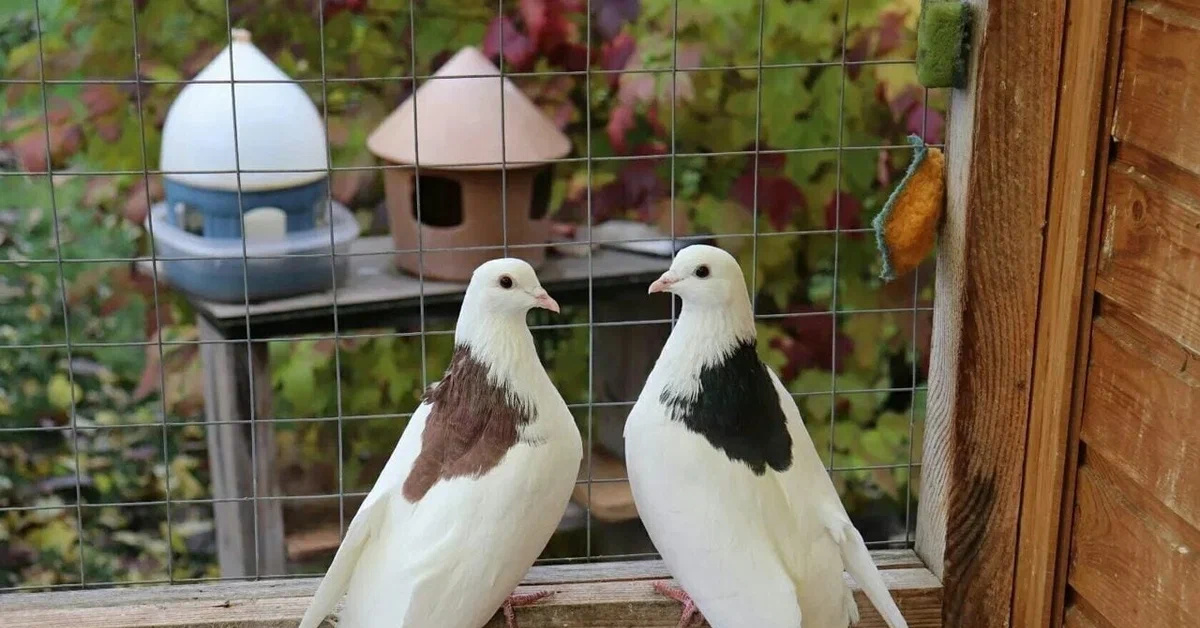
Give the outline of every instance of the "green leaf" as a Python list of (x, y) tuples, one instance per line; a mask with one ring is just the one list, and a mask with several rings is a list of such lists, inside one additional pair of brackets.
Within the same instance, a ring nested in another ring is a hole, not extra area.
[(859, 441), (867, 459), (872, 464), (892, 464), (895, 460), (894, 451), (877, 431), (869, 431), (862, 434)]
[(909, 422), (909, 415), (890, 411), (881, 414), (877, 421), (877, 426), (876, 430), (890, 447), (899, 447), (908, 441)]
[(68, 410), (75, 400), (82, 396), (82, 389), (76, 384), (73, 386), (66, 375), (60, 374), (55, 374), (51, 379), (47, 387), (47, 397), (52, 406), (60, 410)]

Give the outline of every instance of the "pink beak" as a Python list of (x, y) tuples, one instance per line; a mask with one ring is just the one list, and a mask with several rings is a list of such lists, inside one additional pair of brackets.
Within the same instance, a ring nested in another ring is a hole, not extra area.
[(649, 286), (648, 294), (652, 294), (656, 293), (669, 291), (672, 285), (673, 285), (679, 281), (679, 279), (668, 271), (661, 276)]
[(560, 308), (557, 302), (543, 289), (539, 287), (533, 294), (536, 303), (538, 307), (549, 310), (555, 313), (560, 313)]

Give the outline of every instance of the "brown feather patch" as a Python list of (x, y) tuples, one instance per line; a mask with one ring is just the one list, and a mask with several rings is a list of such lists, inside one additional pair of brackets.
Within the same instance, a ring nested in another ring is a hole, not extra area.
[(489, 381), (487, 367), (472, 356), (468, 347), (460, 345), (455, 348), (451, 363), (443, 379), (426, 393), (424, 400), (432, 404), (422, 437), (421, 450), (403, 486), (403, 495), (411, 503), (417, 502), (440, 480), (463, 476), (480, 477), (498, 464), (510, 448), (518, 443), (518, 426), (528, 423), (532, 419), (528, 409), (512, 402), (507, 390)]

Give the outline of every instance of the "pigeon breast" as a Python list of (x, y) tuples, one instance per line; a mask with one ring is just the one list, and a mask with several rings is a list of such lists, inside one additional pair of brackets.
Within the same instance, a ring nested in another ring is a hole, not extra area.
[(714, 447), (722, 451), (731, 460), (746, 464), (754, 474), (762, 476), (768, 467), (778, 472), (786, 471), (792, 465), (792, 439), (787, 427), (787, 421), (769, 373), (757, 356), (753, 339), (740, 341), (731, 352), (715, 363), (700, 368), (698, 393), (693, 395), (678, 395), (669, 385), (660, 392), (659, 401), (667, 408), (672, 420), (682, 422), (687, 429), (702, 436)]
[(421, 449), (403, 485), (402, 493), (406, 500), (416, 504), (438, 481), (463, 476), (480, 477), (496, 466), (520, 439), (518, 427), (531, 422), (535, 417), (534, 409), (518, 401), (505, 384), (490, 381), (487, 365), (475, 358), (468, 346), (461, 344), (456, 347), (449, 367), (444, 378), (426, 393), (425, 400), (431, 407), (422, 436)]

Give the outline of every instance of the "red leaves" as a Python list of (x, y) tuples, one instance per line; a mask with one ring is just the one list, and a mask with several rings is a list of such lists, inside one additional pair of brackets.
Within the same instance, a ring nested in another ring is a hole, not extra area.
[(906, 128), (909, 133), (921, 136), (929, 143), (942, 143), (944, 139), (945, 116), (940, 112), (921, 104), (910, 109), (905, 119)]
[[(589, 51), (570, 15), (584, 12), (586, 3), (576, 0), (520, 0), (516, 17), (502, 16), (492, 20), (488, 27), (483, 44), (483, 52), (491, 58), (499, 58), (502, 52), (505, 63), (515, 72), (531, 71), (540, 55), (555, 66), (570, 71), (582, 71), (588, 68)], [(599, 58), (606, 69), (614, 70), (624, 68), (634, 54), (635, 42), (631, 36), (621, 32), (623, 24), (636, 18), (640, 5), (639, 0), (606, 0), (593, 3), (597, 28), (605, 42), (592, 56)]]
[[(826, 229), (853, 230), (859, 229), (863, 227), (861, 215), (863, 206), (859, 199), (844, 191), (839, 191), (831, 197), (824, 208), (825, 214), (825, 223)], [(846, 235), (854, 239), (861, 239), (864, 234), (860, 232), (853, 232)]]
[[(69, 103), (58, 101), (52, 103), (48, 113), (49, 125), (48, 135), (41, 115), (32, 115), (22, 119), (6, 122), (6, 131), (22, 133), (10, 145), (23, 170), (35, 173), (46, 172), (48, 154), (53, 166), (60, 167), (84, 147), (85, 138), (94, 135), (107, 142), (114, 142), (119, 139), (123, 130), (123, 121), (127, 116), (125, 109), (130, 97), (119, 87), (112, 84), (91, 84), (81, 90), (79, 100), (85, 112), (83, 117), (78, 116)], [(84, 124), (89, 122), (94, 126), (94, 133), (90, 129), (85, 132)]]
[(532, 68), (536, 52), (532, 42), (525, 34), (518, 30), (513, 21), (506, 16), (492, 21), (487, 30), (483, 44), (483, 53), (489, 57), (498, 58), (503, 51), (503, 57), (510, 71), (527, 71)]
[(863, 29), (852, 46), (846, 50), (846, 60), (854, 64), (848, 67), (848, 75), (852, 80), (856, 80), (863, 67), (860, 63), (868, 59), (881, 59), (899, 48), (907, 31), (905, 25), (906, 13), (890, 11), (881, 14), (879, 26)]
[(896, 119), (903, 121), (907, 133), (922, 136), (926, 142), (937, 144), (943, 142), (945, 121), (944, 115), (939, 111), (927, 106), (923, 90), (916, 86), (911, 86), (903, 91), (888, 103), (889, 107)]
[(782, 319), (782, 325), (789, 335), (776, 338), (771, 343), (772, 347), (782, 352), (789, 360), (779, 375), (786, 381), (795, 378), (801, 371), (814, 368), (824, 370), (833, 370), (836, 352), (837, 373), (844, 372), (847, 360), (845, 358), (853, 351), (854, 341), (849, 337), (840, 333), (835, 334), (833, 317), (830, 312), (808, 305), (800, 305), (792, 308), (792, 312), (801, 315)]
[(635, 21), (640, 10), (640, 0), (593, 0), (592, 4), (594, 16), (593, 25), (597, 32), (605, 39), (611, 39), (617, 36), (625, 23)]
[(571, 71), (578, 71), (586, 69), (588, 54), (585, 46), (573, 40), (579, 38), (575, 27), (568, 18), (568, 14), (579, 10), (576, 4), (558, 0), (520, 0), (518, 14), (520, 18), (519, 24), (507, 15), (493, 20), (488, 27), (483, 44), (483, 52), (490, 57), (497, 58), (503, 53), (503, 58), (513, 71), (524, 72), (532, 69), (539, 54), (554, 64)]
[[(766, 215), (773, 228), (780, 231), (786, 230), (791, 224), (795, 213), (807, 207), (807, 202), (803, 194), (793, 181), (781, 172), (787, 157), (781, 154), (766, 154), (759, 157), (757, 200), (759, 211)], [(734, 182), (731, 189), (731, 196), (748, 210), (752, 211), (755, 205), (754, 164), (753, 158), (749, 159), (743, 172)]]
[(28, 172), (39, 173), (47, 171), (47, 153), (54, 165), (61, 165), (71, 155), (80, 149), (83, 139), (83, 132), (78, 124), (52, 124), (49, 130), (48, 138), (43, 126), (38, 124), (12, 143), (12, 148), (24, 170)]
[(323, 16), (326, 21), (343, 12), (357, 13), (361, 13), (367, 8), (367, 0), (324, 0)]
[[(654, 217), (656, 204), (669, 195), (669, 188), (658, 175), (655, 168), (655, 160), (643, 159), (626, 163), (619, 172), (616, 179), (594, 190), (592, 194), (592, 205), (593, 219), (597, 223), (622, 215), (630, 211), (636, 212), (641, 221), (650, 222)], [(578, 200), (586, 202), (586, 198)]]
[(604, 70), (620, 70), (626, 68), (636, 49), (636, 42), (628, 33), (620, 33), (613, 39), (603, 44), (601, 50), (601, 64)]
[(90, 117), (97, 117), (104, 116), (115, 111), (126, 102), (126, 98), (115, 84), (93, 84), (87, 86), (81, 91), (80, 99)]
[(612, 109), (606, 128), (606, 132), (614, 151), (620, 154), (626, 154), (628, 148), (625, 136), (635, 127), (635, 109), (633, 103), (621, 103)]
[(163, 186), (159, 177), (151, 176), (149, 180), (149, 194), (147, 194), (147, 184), (143, 181), (139, 181), (130, 191), (123, 208), (123, 214), (127, 220), (140, 225), (144, 221), (152, 203), (163, 196)]
[(82, 90), (80, 98), (88, 114), (96, 128), (97, 133), (105, 142), (115, 142), (120, 138), (122, 131), (122, 119), (121, 110), (128, 101), (128, 95), (115, 85), (89, 85)]
[(877, 57), (881, 57), (899, 48), (907, 31), (905, 25), (906, 13), (894, 11), (887, 11), (880, 16), (880, 23), (876, 30), (877, 36), (875, 53)]
[(547, 57), (551, 63), (571, 72), (577, 72), (586, 70), (588, 66), (589, 54), (587, 47), (581, 44), (573, 43), (563, 43), (555, 48)]
[(558, 4), (551, 0), (519, 0), (519, 13), (526, 29), (533, 40), (538, 41), (551, 30), (547, 28), (550, 22), (550, 4)]

